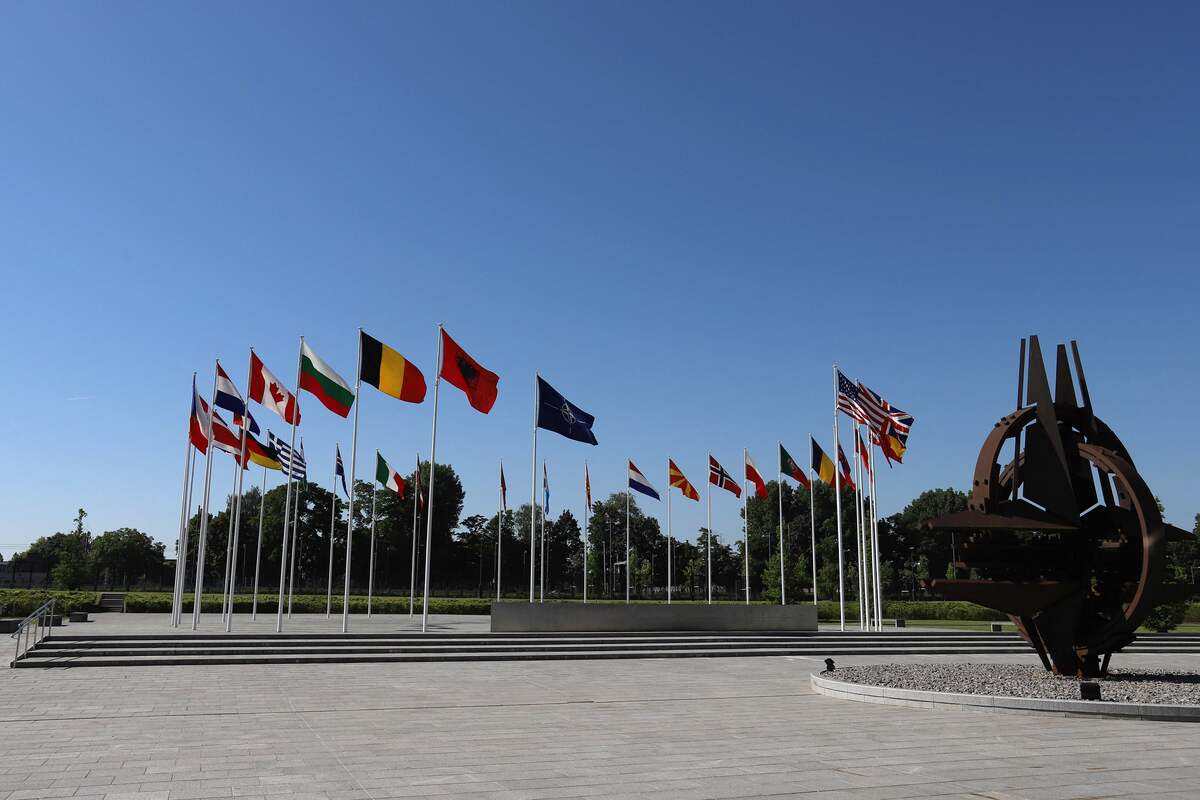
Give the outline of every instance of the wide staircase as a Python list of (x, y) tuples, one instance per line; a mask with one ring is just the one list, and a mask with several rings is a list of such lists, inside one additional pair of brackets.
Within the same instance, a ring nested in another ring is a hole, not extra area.
[[(594, 659), (778, 656), (836, 657), (840, 656), (965, 655), (1031, 654), (1030, 647), (1014, 633), (985, 633), (918, 631), (868, 633), (823, 631), (810, 633), (512, 634), (409, 633), (293, 634), (194, 634), (82, 635), (54, 633), (12, 666), (27, 668), (41, 667), (266, 664)], [(1125, 653), (1200, 653), (1200, 635), (1143, 635)]]
[(99, 601), (100, 611), (106, 611), (125, 612), (125, 593), (119, 592), (105, 592), (100, 594)]

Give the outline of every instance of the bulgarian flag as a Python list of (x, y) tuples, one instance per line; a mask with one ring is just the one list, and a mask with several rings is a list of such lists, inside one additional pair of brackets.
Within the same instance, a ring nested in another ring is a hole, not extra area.
[(354, 400), (354, 394), (344, 379), (316, 354), (306, 343), (302, 343), (301, 348), (300, 381), (299, 388), (314, 394), (328, 409), (344, 418), (348, 416)]
[(399, 473), (390, 467), (380, 453), (377, 450), (377, 458), (376, 479), (385, 487), (397, 493), (402, 499), (405, 495), (406, 483)]

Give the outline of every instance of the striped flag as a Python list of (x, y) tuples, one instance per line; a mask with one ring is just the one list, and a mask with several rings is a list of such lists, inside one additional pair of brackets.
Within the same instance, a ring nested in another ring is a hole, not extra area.
[(291, 479), (306, 481), (306, 465), (304, 457), (302, 440), (300, 447), (297, 451), (293, 451), (288, 444), (271, 432), (269, 432), (269, 444), (277, 452), (279, 461), (282, 465), (284, 473)]
[(864, 472), (869, 480), (871, 476), (871, 471), (868, 454), (868, 451), (861, 438), (856, 431), (855, 436), (855, 448), (861, 462)]
[(747, 452), (745, 455), (745, 475), (747, 480), (754, 484), (755, 488), (755, 496), (759, 498), (768, 498), (768, 493), (764, 479), (751, 458)]
[(858, 386), (858, 396), (868, 418), (868, 423), (873, 434), (877, 437), (882, 434), (900, 434), (906, 439), (915, 420), (911, 415), (894, 407), (879, 395), (861, 383)]
[(340, 452), (340, 445), (335, 445), (335, 454), (336, 458), (335, 465), (335, 474), (341, 478), (342, 485), (344, 494), (349, 498), (349, 494), (346, 485), (346, 478), (344, 466)]
[(861, 424), (868, 424), (868, 416), (860, 399), (858, 386), (844, 375), (839, 369), (837, 373), (837, 409), (842, 411)]
[(855, 483), (852, 478), (852, 472), (850, 464), (845, 455), (840, 443), (837, 446), (841, 477), (841, 483), (852, 491), (857, 488)]
[(633, 489), (656, 500), (660, 500), (660, 497), (656, 490), (651, 486), (648, 480), (637, 468), (632, 461), (628, 461), (628, 474), (629, 488)]

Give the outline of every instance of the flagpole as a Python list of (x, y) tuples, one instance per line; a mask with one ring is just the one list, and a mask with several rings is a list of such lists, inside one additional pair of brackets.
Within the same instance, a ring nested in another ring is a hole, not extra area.
[[(546, 553), (545, 526), (548, 502), (544, 495), (542, 509), (539, 554), (539, 603), (544, 603), (544, 590), (546, 566)], [(547, 466), (544, 461), (544, 494), (548, 487)]]
[[(292, 510), (293, 520), (291, 530), (291, 550), (288, 591), (287, 614), (289, 621), (292, 616), (294, 586), (298, 548), (298, 518), (302, 487), (297, 481), (296, 495)], [(288, 468), (294, 472), (294, 461), (296, 457), (295, 450), (290, 457), (294, 460)], [(303, 452), (303, 442), (301, 438), (301, 452)], [(296, 381), (298, 386), (299, 376)]]
[(238, 458), (234, 456), (234, 472), (231, 489), (227, 504), (227, 549), (224, 567), (224, 574), (221, 607), (221, 622), (225, 623), (227, 601), (229, 592), (231, 560), (232, 556), (232, 538), (233, 530), (235, 494), (238, 492), (239, 480), (241, 470)]
[(265, 497), (267, 473), (267, 469), (263, 467), (263, 475), (262, 488), (260, 492), (260, 515), (256, 548), (255, 571), (252, 601), (252, 614), (251, 619), (256, 621), (258, 588), (259, 584), (261, 551), (263, 522), (265, 509)]
[[(285, 591), (288, 565), (289, 543), (289, 513), (291, 506), (292, 483), (295, 470), (294, 464), (296, 431), (299, 412), (297, 394), (292, 412), (291, 433), (289, 448), (288, 478), (285, 496), (284, 519), (276, 620), (276, 633), (282, 632)], [(304, 337), (300, 336), (296, 372), (296, 390), (298, 393), (302, 362)]]
[(237, 498), (235, 506), (233, 521), (233, 536), (230, 548), (229, 565), (229, 573), (227, 599), (228, 610), (225, 616), (225, 629), (228, 634), (232, 628), (232, 618), (234, 607), (234, 596), (236, 588), (236, 579), (238, 544), (240, 540), (240, 519), (245, 469), (242, 467), (246, 462), (246, 451), (249, 432), (249, 413), (247, 404), (241, 432), (241, 456), (240, 463), (234, 463), (237, 470)]
[[(750, 600), (750, 587), (749, 564), (748, 549), (749, 551), (748, 530), (748, 480), (744, 477), (743, 480), (743, 516), (744, 540), (743, 544), (744, 558), (745, 600), (745, 604), (749, 606)], [(744, 447), (743, 456), (743, 472), (745, 477), (745, 469), (748, 458), (748, 451)]]
[(422, 626), (422, 632), (427, 631), (427, 624), (430, 586), (431, 544), (433, 517), (434, 487), (436, 456), (436, 440), (438, 413), (438, 403), (443, 354), (442, 341), (442, 324), (438, 325), (436, 368), (438, 373), (435, 379), (432, 434), (429, 483), (428, 484), (429, 498), (427, 506), (426, 520), (425, 563), (423, 593)]
[(357, 435), (359, 423), (359, 411), (361, 407), (361, 383), (362, 329), (360, 326), (358, 340), (354, 413), (352, 432), (352, 442), (350, 476), (350, 483), (347, 503), (348, 515), (344, 578), (342, 633), (347, 633), (348, 629), (351, 570), (352, 558), (353, 525), (354, 523), (353, 508), (355, 488)]
[[(843, 541), (840, 494), (840, 464), (835, 464), (834, 476), (836, 526), (837, 530), (838, 568), (838, 588), (840, 620), (840, 630), (845, 632), (845, 609), (843, 563)], [(838, 411), (837, 402), (838, 388), (837, 377), (838, 369), (836, 364), (833, 364), (833, 385), (834, 395), (833, 412), (834, 458), (836, 458), (840, 446), (839, 439)]]
[(668, 459), (667, 472), (666, 492), (667, 496), (667, 533), (668, 537), (667, 556), (667, 603), (671, 605), (672, 599), (672, 575), (673, 569), (672, 556), (672, 531), (671, 498), (670, 487), (671, 489), (670, 459)]
[(190, 484), (189, 475), (189, 468), (192, 462), (192, 447), (190, 439), (190, 432), (192, 416), (190, 406), (194, 405), (196, 372), (193, 372), (193, 390), (185, 432), (185, 458), (183, 476), (183, 486), (181, 494), (181, 510), (179, 532), (176, 545), (177, 549), (171, 617), (172, 628), (178, 626), (178, 611), (181, 600), (182, 574), (181, 563), (186, 570), (186, 552), (184, 538), (187, 526), (188, 504), (188, 496)]
[[(375, 565), (376, 529), (376, 508), (378, 489), (373, 484), (371, 519), (371, 530), (369, 564), (367, 615), (368, 621), (372, 615), (373, 584)], [(377, 450), (377, 459), (380, 456)]]
[[(780, 467), (777, 480), (777, 491), (779, 511), (778, 517), (779, 529), (779, 555), (781, 590), (781, 605), (786, 605), (786, 589), (784, 555), (784, 540), (782, 490), (783, 485), (782, 478), (782, 461), (780, 461)], [(780, 440), (778, 446), (782, 452), (782, 444)]]
[(707, 572), (706, 576), (707, 586), (707, 603), (711, 605), (712, 601), (712, 577), (711, 573), (712, 569), (711, 550), (712, 539), (711, 510), (711, 505), (712, 485), (711, 480), (706, 491), (708, 508), (706, 546), (707, 544)]
[[(504, 490), (500, 487), (498, 501), (497, 531), (496, 554), (496, 599), (498, 603), (501, 598), (501, 563), (502, 537), (504, 510)], [(500, 463), (500, 470), (501, 478), (503, 475), (503, 463), (501, 458)]]
[(215, 455), (214, 430), (213, 421), (215, 412), (216, 380), (216, 370), (214, 366), (214, 377), (212, 394), (208, 410), (207, 425), (208, 445), (207, 449), (201, 523), (198, 545), (193, 609), (192, 630), (197, 630), (201, 611), (206, 543), (212, 464)]
[(328, 536), (329, 540), (327, 566), (328, 573), (327, 584), (327, 600), (326, 617), (328, 620), (331, 616), (333, 565), (334, 550), (333, 545), (333, 537), (336, 520), (336, 510), (338, 499), (336, 495), (337, 465), (340, 455), (339, 443), (335, 443), (335, 456), (333, 472), (331, 483), (331, 521)]
[(876, 480), (876, 473), (874, 465), (873, 450), (869, 449), (870, 482), (871, 488), (870, 493), (874, 571), (875, 587), (876, 629), (882, 632), (882, 614), (883, 608), (881, 586), (879, 545), (877, 521)]
[[(410, 570), (410, 593), (409, 614), (410, 618), (414, 616), (416, 560), (419, 511), (420, 499), (420, 491), (418, 490), (413, 500), (413, 519)], [(420, 470), (419, 453), (416, 453), (416, 470), (414, 474), (418, 483)]]
[[(193, 489), (196, 457), (194, 448), (190, 453), (190, 463), (184, 497), (185, 519), (179, 550), (182, 558), (182, 566), (178, 578), (178, 599), (173, 618), (173, 626), (178, 627), (181, 623), (183, 595), (186, 588), (186, 571), (187, 557), (190, 540), (190, 507)], [(177, 553), (177, 563), (181, 556)]]
[(531, 511), (529, 543), (530, 549), (529, 603), (534, 603), (535, 558), (536, 554), (536, 485), (537, 435), (537, 427), (539, 392), (538, 379), (541, 373), (535, 373), (533, 415), (533, 436), (531, 470)]
[(582, 589), (583, 603), (587, 604), (588, 564), (589, 527), (590, 505), (587, 496), (589, 494), (588, 487), (590, 480), (587, 469), (587, 462), (585, 458), (585, 503), (584, 526), (582, 545)]
[(626, 514), (627, 518), (626, 529), (625, 565), (626, 589), (626, 596), (625, 601), (627, 605), (630, 601), (630, 498), (631, 492), (627, 486), (626, 497)]
[(815, 487), (818, 477), (814, 474), (810, 465), (809, 472), (810, 477), (809, 488), (811, 539), (812, 581), (812, 587), (813, 603), (814, 607), (818, 607), (817, 584), (817, 567), (816, 550), (815, 527)]
[(855, 508), (856, 534), (858, 554), (858, 592), (859, 618), (860, 631), (865, 630), (867, 620), (865, 591), (866, 587), (865, 556), (865, 541), (862, 520), (862, 492), (861, 460), (858, 451), (859, 427), (857, 420), (852, 426), (855, 439), (855, 461), (853, 473), (856, 477), (854, 494), (855, 498)]

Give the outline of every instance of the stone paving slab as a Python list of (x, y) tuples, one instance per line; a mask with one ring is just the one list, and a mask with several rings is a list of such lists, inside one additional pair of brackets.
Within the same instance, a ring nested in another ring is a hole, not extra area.
[[(94, 670), (5, 670), (0, 673), (0, 800), (66, 797), (99, 800), (206, 800), (213, 798), (380, 800), (387, 798), (692, 798), (819, 797), (823, 800), (921, 797), (1056, 800), (1109, 797), (1196, 797), (1200, 779), (1200, 726), (1193, 724), (946, 712), (854, 703), (815, 695), (808, 676), (823, 666), (817, 657), (615, 661), (147, 667)], [(1121, 666), (1200, 670), (1200, 657), (1155, 655), (1122, 657)], [(1027, 656), (975, 657), (971, 660), (1027, 663)], [(845, 664), (899, 660), (892, 657), (846, 659)], [(942, 657), (905, 657), (911, 661), (946, 660)]]

